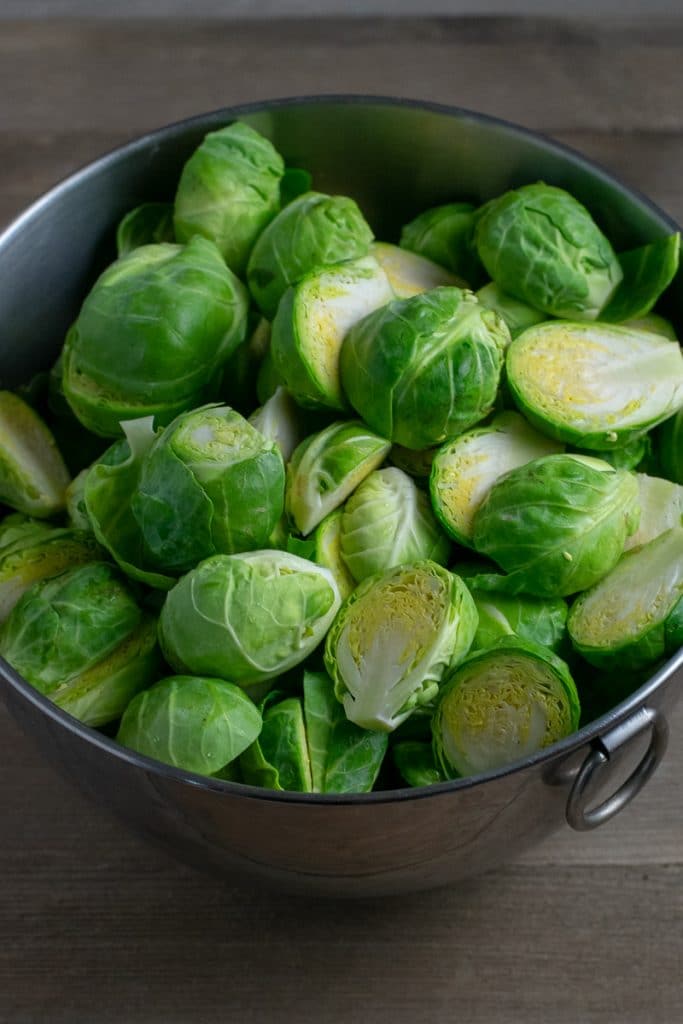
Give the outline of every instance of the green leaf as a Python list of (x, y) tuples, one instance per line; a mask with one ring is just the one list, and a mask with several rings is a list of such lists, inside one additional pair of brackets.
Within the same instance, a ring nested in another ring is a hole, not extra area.
[(652, 309), (661, 295), (673, 279), (679, 266), (680, 244), (680, 233), (676, 233), (644, 246), (619, 254), (618, 258), (623, 272), (623, 278), (609, 302), (599, 315), (600, 320), (618, 323), (646, 316)]

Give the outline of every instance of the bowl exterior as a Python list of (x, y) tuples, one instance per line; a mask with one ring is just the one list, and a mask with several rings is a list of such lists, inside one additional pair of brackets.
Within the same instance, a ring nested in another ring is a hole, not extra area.
[[(676, 229), (660, 210), (575, 153), (523, 129), (469, 112), (391, 100), (329, 97), (275, 102), (216, 112), (160, 130), (106, 156), (64, 182), (27, 211), (0, 239), (0, 379), (7, 388), (50, 366), (93, 278), (114, 256), (114, 227), (123, 214), (141, 201), (172, 198), (181, 167), (205, 133), (239, 116), (270, 137), (291, 165), (309, 168), (319, 190), (353, 195), (381, 239), (395, 240), (400, 225), (428, 206), (462, 197), (479, 203), (515, 185), (539, 179), (568, 189), (587, 205), (619, 250), (644, 242)], [(365, 896), (440, 886), (496, 866), (565, 824), (566, 795), (577, 770), (604, 731), (645, 705), (666, 715), (680, 691), (683, 675), (679, 658), (614, 711), (544, 755), (480, 781), (461, 780), (428, 789), (334, 799), (275, 794), (184, 774), (128, 752), (54, 708), (7, 667), (0, 672), (0, 690), (13, 716), (60, 772), (142, 834), (161, 843), (176, 856), (228, 878), (246, 874), (283, 887), (317, 893)], [(683, 322), (683, 282), (679, 276), (668, 313)]]

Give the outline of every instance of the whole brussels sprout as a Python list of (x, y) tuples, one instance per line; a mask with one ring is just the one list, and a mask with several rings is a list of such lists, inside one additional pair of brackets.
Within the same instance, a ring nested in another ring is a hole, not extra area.
[(204, 561), (180, 579), (167, 596), (160, 616), (159, 633), (162, 649), (169, 663), (177, 672), (213, 676), (228, 679), (246, 688), (274, 678), (304, 660), (323, 639), (340, 605), (340, 596), (332, 574), (314, 563), (283, 551), (262, 550), (232, 556), (218, 555)]
[(628, 551), (611, 571), (594, 586), (579, 596), (572, 606), (568, 620), (568, 629), (573, 645), (583, 658), (601, 669), (631, 671), (653, 664), (663, 657), (674, 654), (683, 644), (683, 527), (679, 525), (658, 536), (648, 543)]
[(393, 466), (370, 473), (345, 504), (341, 521), (340, 548), (343, 560), (357, 583), (376, 573), (385, 571), (399, 564), (426, 559), (445, 565), (450, 551), (450, 543), (436, 520), (428, 497), (407, 474)]
[(239, 121), (208, 134), (183, 167), (175, 198), (174, 224), (177, 241), (186, 243), (197, 233), (216, 244), (228, 266), (236, 275), (243, 276), (251, 250), (258, 236), (280, 209), (280, 185), (284, 172), (284, 161), (269, 140), (245, 123)]
[(246, 329), (247, 295), (245, 288), (225, 264), (214, 243), (196, 236), (185, 246), (166, 244), (140, 246), (105, 270), (85, 300), (76, 321), (68, 333), (63, 352), (63, 386), (67, 400), (80, 421), (96, 434), (113, 438), (121, 434), (120, 422), (153, 414), (158, 424), (166, 424), (181, 412), (212, 398), (219, 383), (221, 365), (243, 338)]
[(124, 712), (116, 739), (124, 746), (173, 766), (204, 775), (215, 775), (236, 759), (255, 740), (262, 728), (261, 715), (253, 703), (238, 686), (222, 679), (190, 676), (172, 676), (160, 680), (152, 687), (134, 698)]
[(423, 256), (448, 269), (465, 281), (470, 287), (475, 286), (481, 278), (483, 269), (474, 244), (475, 206), (466, 202), (456, 202), (426, 209), (402, 228), (400, 243), (401, 247)]
[(264, 547), (283, 512), (285, 475), (283, 459), (277, 445), (264, 437), (239, 414), (225, 406), (207, 406), (180, 415), (164, 430), (155, 435), (149, 418), (124, 424), (128, 442), (119, 442), (88, 473), (85, 485), (86, 506), (97, 536), (128, 574), (157, 587), (215, 553), (227, 554)]
[(595, 319), (610, 299), (623, 276), (619, 262), (610, 243), (595, 223), (587, 209), (564, 189), (540, 183), (509, 191), (487, 203), (477, 214), (476, 244), (479, 255), (490, 276), (501, 289), (531, 306), (553, 316), (579, 320)]
[(443, 674), (462, 659), (469, 649), (477, 626), (477, 613), (470, 593), (460, 579), (432, 561), (426, 560), (400, 566), (365, 579), (343, 604), (327, 636), (325, 648), (325, 665), (334, 682), (337, 699), (342, 702), (349, 720), (364, 728), (389, 732), (405, 721), (418, 706), (431, 704), (436, 697)]
[(617, 470), (602, 460), (577, 455), (559, 454), (542, 457), (510, 471), (497, 481), (475, 513), (473, 539), (476, 550), (492, 558), (509, 574), (504, 581), (506, 592), (526, 593), (547, 598), (566, 596), (589, 587), (612, 569), (622, 554), (627, 537), (637, 529), (639, 520), (638, 485), (634, 475), (624, 470)]
[(420, 449), (432, 446), (467, 429), (490, 412), (496, 398), (505, 346), (509, 341), (509, 331), (497, 314), (480, 305), (472, 294), (456, 288), (438, 288), (406, 299), (397, 299), (362, 320), (347, 334), (342, 347), (340, 363), (342, 386), (353, 407), (374, 431), (407, 448)]
[(545, 647), (513, 637), (501, 640), (492, 647), (469, 656), (444, 682), (432, 723), (435, 758), (446, 778), (474, 775), (499, 768), (535, 753), (570, 734), (579, 727), (580, 704), (575, 684), (565, 663)]
[(280, 300), (286, 289), (314, 269), (358, 258), (367, 254), (373, 234), (357, 205), (352, 199), (341, 196), (330, 196), (316, 192), (308, 192), (295, 199), (282, 210), (260, 235), (253, 248), (247, 267), (247, 280), (252, 296), (266, 318), (273, 320)]
[(103, 562), (93, 562), (68, 570), (53, 578), (34, 583), (22, 596), (0, 629), (0, 653), (26, 680), (60, 707), (88, 725), (97, 726), (117, 719), (137, 693), (151, 684), (157, 676), (160, 661), (156, 638), (156, 620), (142, 611), (115, 569)]

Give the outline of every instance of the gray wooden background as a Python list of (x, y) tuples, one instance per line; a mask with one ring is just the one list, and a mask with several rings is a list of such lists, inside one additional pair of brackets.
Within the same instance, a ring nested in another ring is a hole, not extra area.
[[(305, 901), (229, 880), (221, 885), (178, 864), (119, 828), (101, 807), (87, 803), (55, 776), (0, 706), (0, 1021), (4, 1024), (144, 1024), (233, 1020), (245, 1024), (356, 1024), (451, 1024), (679, 1024), (683, 1019), (683, 702), (671, 719), (671, 750), (644, 793), (613, 822), (588, 836), (562, 831), (515, 863), (460, 887), (417, 896), (355, 903)], [(6, 20), (0, 23), (0, 225), (68, 172), (126, 139), (183, 116), (241, 101), (300, 93), (345, 91), (403, 95), (452, 103), (511, 119), (560, 139), (603, 163), (683, 222), (683, 21), (649, 19), (602, 21), (471, 18), (249, 23)]]

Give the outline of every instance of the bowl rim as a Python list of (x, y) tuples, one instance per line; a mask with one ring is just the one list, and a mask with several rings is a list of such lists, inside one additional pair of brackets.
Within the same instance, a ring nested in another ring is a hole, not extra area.
[[(474, 788), (543, 764), (556, 765), (625, 720), (683, 667), (682, 647), (641, 686), (612, 709), (563, 739), (541, 750), (496, 769), (470, 776), (417, 787), (408, 786), (365, 793), (305, 793), (272, 790), (195, 773), (169, 765), (125, 747), (93, 727), (88, 726), (61, 709), (36, 689), (0, 657), (0, 679), (26, 701), (52, 721), (85, 743), (135, 768), (169, 781), (216, 792), (227, 792), (239, 797), (287, 804), (359, 806), (438, 798), (457, 791)], [(397, 107), (431, 112), (452, 119), (488, 124), (514, 136), (525, 138), (585, 169), (595, 178), (639, 204), (666, 230), (680, 231), (679, 225), (640, 190), (627, 185), (602, 166), (571, 147), (544, 134), (503, 118), (461, 107), (432, 101), (372, 94), (323, 93), (266, 99), (218, 108), (177, 120), (133, 138), (81, 166), (42, 194), (11, 221), (0, 234), (0, 251), (12, 243), (29, 223), (63, 194), (79, 187), (82, 182), (135, 152), (184, 133), (190, 128), (265, 112), (282, 107), (347, 105)]]

